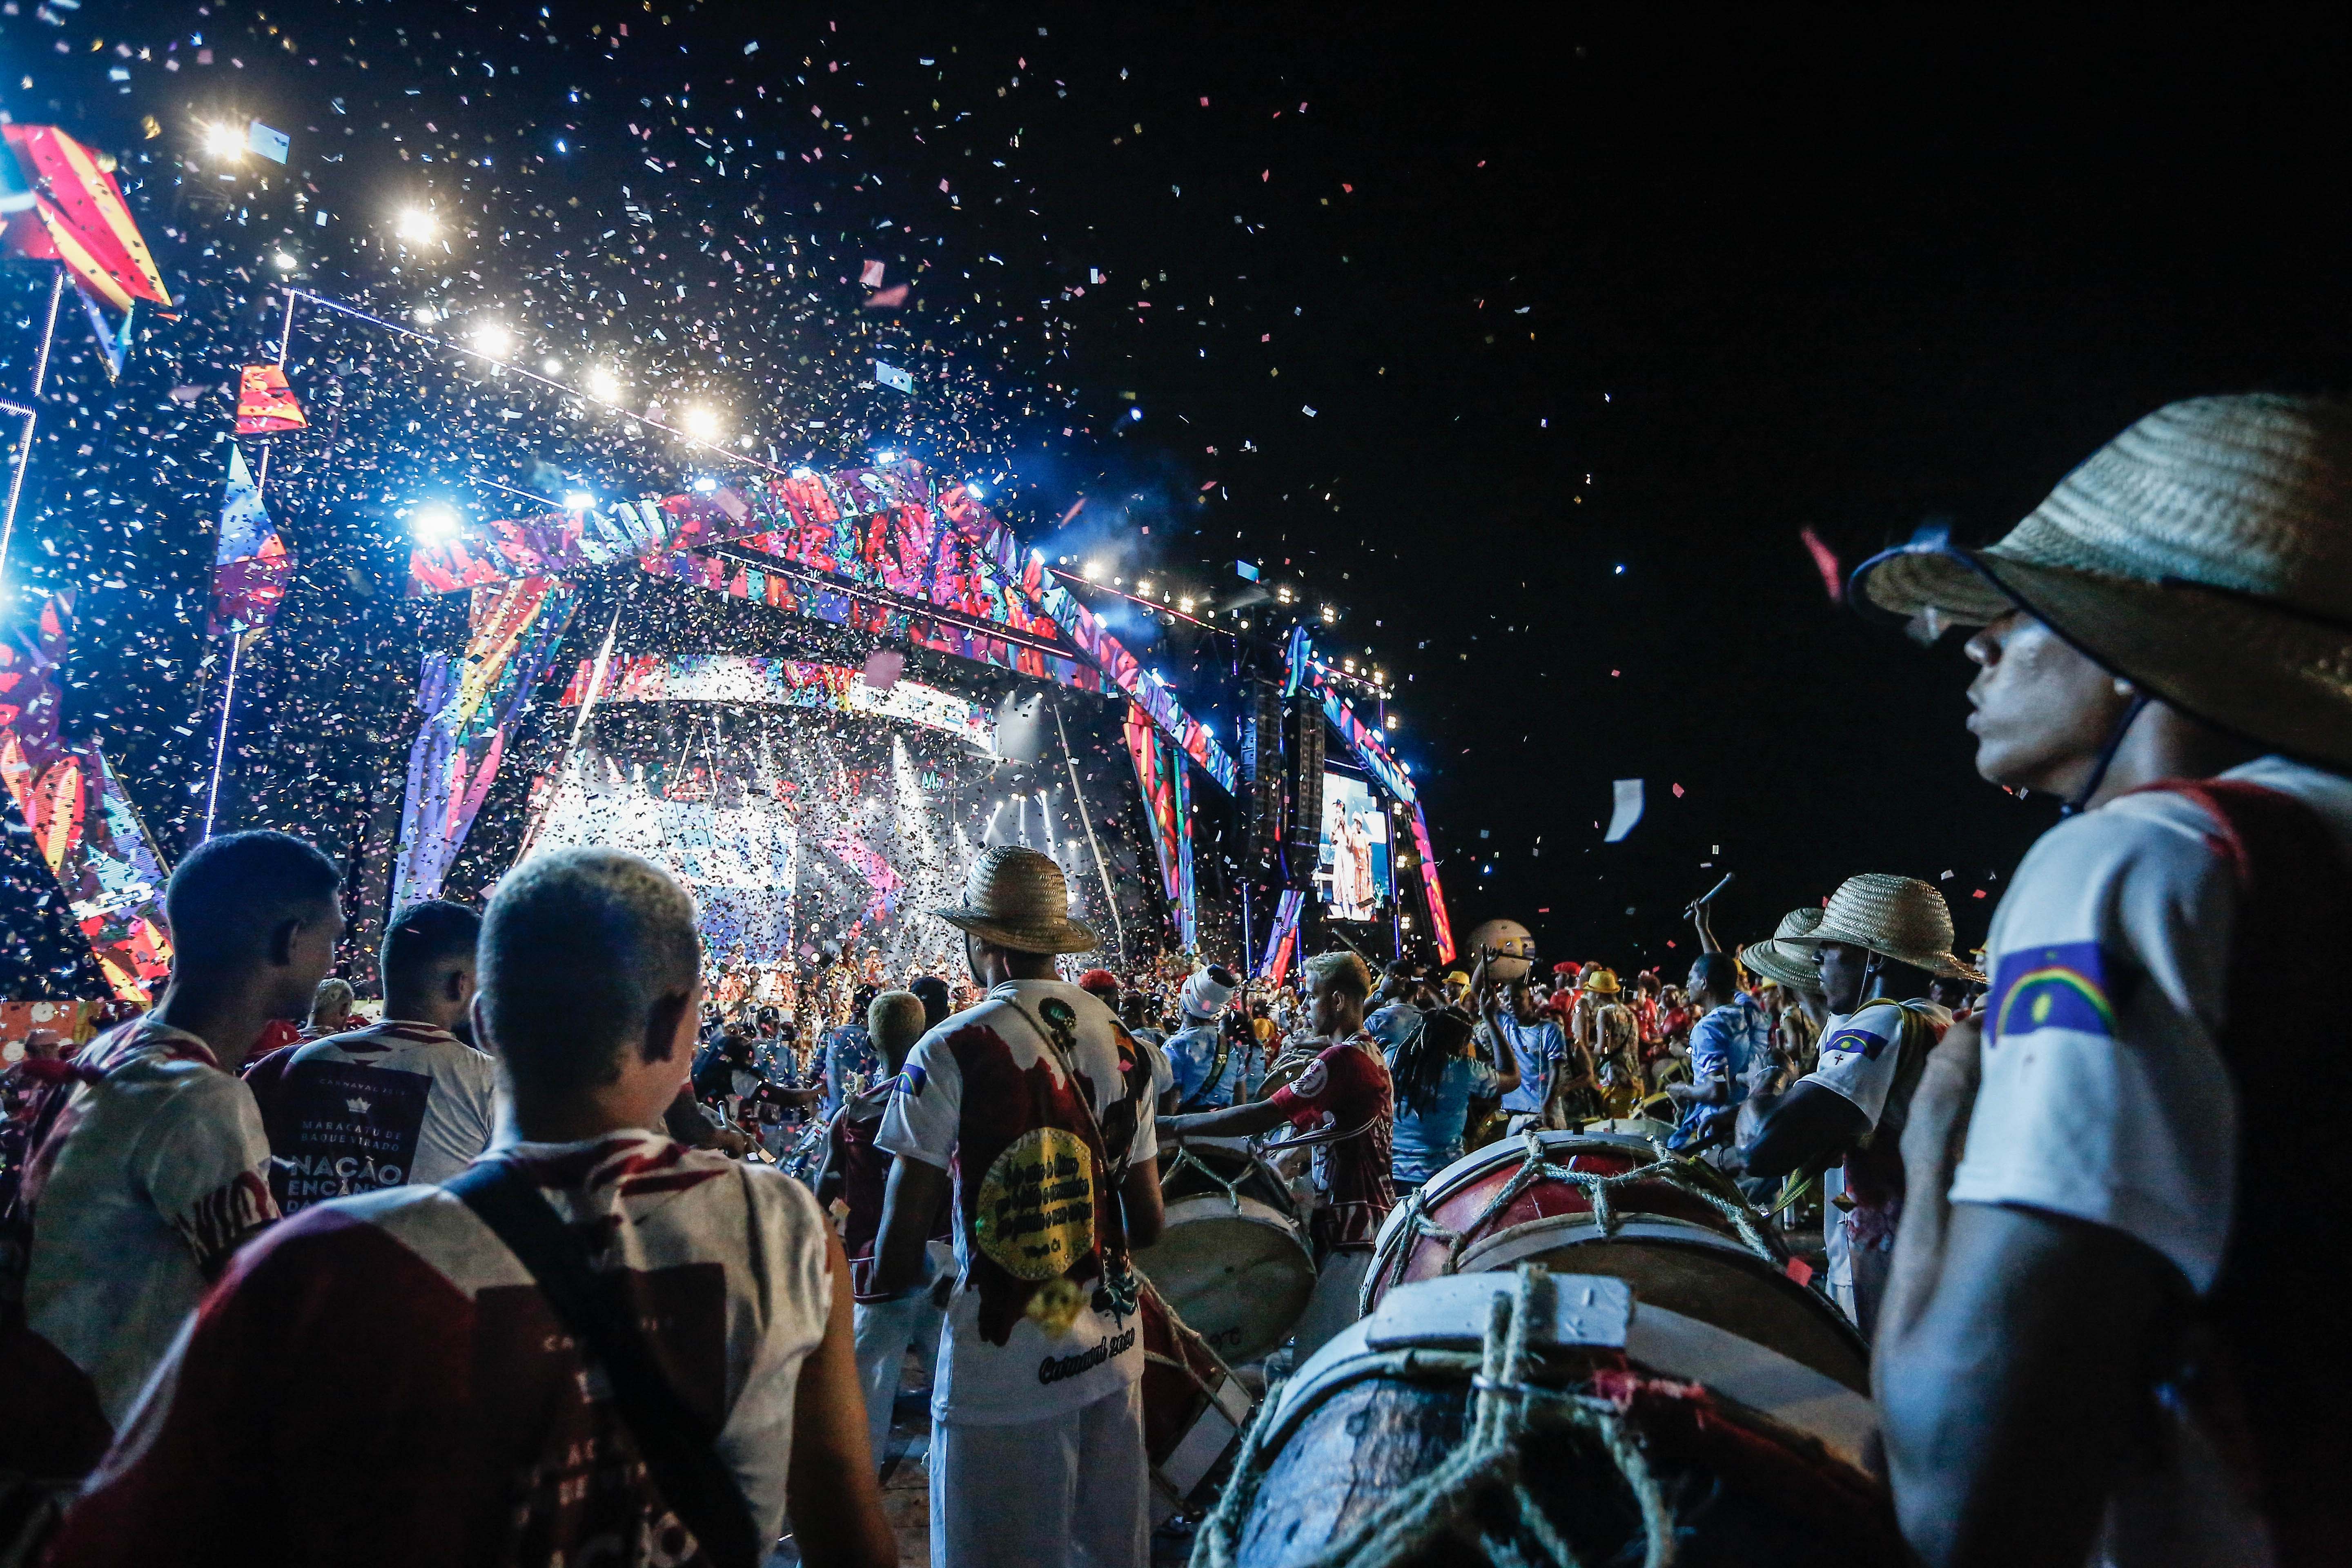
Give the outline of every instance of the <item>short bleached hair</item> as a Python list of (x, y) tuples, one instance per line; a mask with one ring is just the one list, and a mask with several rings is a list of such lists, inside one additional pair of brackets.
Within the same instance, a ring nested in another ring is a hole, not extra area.
[(1302, 967), (1312, 981), (1325, 983), (1360, 1000), (1370, 998), (1372, 982), (1364, 960), (1353, 952), (1344, 950), (1318, 954), (1306, 960)]
[(700, 949), (693, 899), (670, 875), (641, 857), (606, 848), (579, 847), (535, 855), (502, 879), (485, 913), (478, 951), (479, 984), (492, 1043), (512, 1076), (555, 1093), (617, 1081), (625, 1043), (640, 1043), (661, 999), (689, 991), (699, 978)]

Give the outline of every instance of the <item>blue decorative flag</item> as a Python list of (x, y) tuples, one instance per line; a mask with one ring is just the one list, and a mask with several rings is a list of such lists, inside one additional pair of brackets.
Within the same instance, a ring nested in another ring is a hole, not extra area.
[(266, 627), (282, 601), (295, 563), (263, 506), (260, 494), (236, 444), (232, 440), (217, 551), (209, 631), (214, 635), (249, 632)]

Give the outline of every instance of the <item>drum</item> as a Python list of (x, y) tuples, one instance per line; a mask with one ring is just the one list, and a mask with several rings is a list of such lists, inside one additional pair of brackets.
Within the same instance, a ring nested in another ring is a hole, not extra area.
[(1141, 1382), (1146, 1450), (1151, 1466), (1154, 1523), (1178, 1512), (1197, 1513), (1211, 1501), (1255, 1408), (1255, 1401), (1228, 1366), (1169, 1307), (1148, 1277), (1142, 1277), (1139, 1306), (1147, 1365)]
[(1135, 1265), (1154, 1281), (1168, 1303), (1217, 1354), (1234, 1363), (1257, 1359), (1282, 1343), (1304, 1313), (1316, 1282), (1316, 1269), (1289, 1188), (1238, 1140), (1227, 1144), (1193, 1142), (1178, 1151), (1161, 1176), (1165, 1219), (1160, 1240), (1134, 1254)]
[(1842, 1313), (1805, 1282), (1811, 1273), (1723, 1174), (1704, 1163), (1675, 1158), (1647, 1138), (1620, 1133), (1530, 1131), (1472, 1152), (1438, 1173), (1391, 1213), (1381, 1234), (1364, 1293), (1368, 1310), (1398, 1284), (1451, 1274), (1507, 1269), (1527, 1261), (1625, 1279), (1643, 1300), (1759, 1342), (1857, 1392), (1868, 1392), (1868, 1347)]
[(1320, 1561), (1440, 1566), (1521, 1563), (1890, 1568), (1908, 1561), (1885, 1489), (1863, 1467), (1875, 1416), (1866, 1397), (1770, 1350), (1651, 1302), (1614, 1276), (1554, 1276), (1533, 1265), (1519, 1270), (1436, 1279), (1391, 1289), (1370, 1317), (1346, 1329), (1299, 1368), (1250, 1434), (1195, 1559), (1268, 1568)]

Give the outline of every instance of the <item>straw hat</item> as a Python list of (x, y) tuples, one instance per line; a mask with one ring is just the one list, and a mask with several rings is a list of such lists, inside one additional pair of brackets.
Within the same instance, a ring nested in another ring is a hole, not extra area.
[(1590, 993), (1606, 995), (1617, 994), (1621, 988), (1614, 972), (1596, 965), (1586, 973), (1581, 988)]
[(1863, 874), (1848, 879), (1832, 895), (1819, 922), (1810, 933), (1775, 936), (1773, 941), (1808, 949), (1831, 941), (1859, 946), (1895, 961), (1937, 973), (1966, 973), (1952, 952), (1954, 928), (1946, 901), (1937, 888), (1918, 879), (1885, 874)]
[(1822, 991), (1818, 952), (1809, 947), (1790, 945), (1792, 940), (1811, 935), (1822, 922), (1824, 911), (1820, 907), (1807, 906), (1790, 910), (1780, 922), (1771, 939), (1742, 947), (1738, 955), (1742, 965), (1780, 984), (1810, 992)]
[(1099, 940), (1087, 925), (1069, 917), (1067, 886), (1059, 866), (1046, 855), (1024, 847), (1003, 845), (987, 848), (968, 869), (961, 906), (934, 910), (942, 921), (992, 943), (1014, 951), (1036, 953), (1074, 953), (1097, 950)]
[(2000, 542), (1973, 552), (1937, 542), (1887, 552), (1864, 563), (1853, 575), (1853, 601), (1899, 616), (1981, 626), (2022, 607), (2102, 666), (2204, 721), (2319, 762), (2352, 765), (2352, 402), (2301, 396), (2240, 395), (2176, 402), (2145, 417), (2091, 457)]

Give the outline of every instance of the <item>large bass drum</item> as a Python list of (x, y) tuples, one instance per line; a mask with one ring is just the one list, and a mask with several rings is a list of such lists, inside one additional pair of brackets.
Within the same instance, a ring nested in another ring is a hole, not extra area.
[(1136, 1251), (1134, 1260), (1178, 1313), (1216, 1354), (1234, 1363), (1257, 1359), (1285, 1342), (1304, 1312), (1316, 1282), (1316, 1268), (1290, 1188), (1240, 1141), (1194, 1141), (1177, 1151), (1161, 1178), (1165, 1217), (1161, 1237), (1152, 1247)]
[(1149, 1278), (1141, 1273), (1139, 1307), (1147, 1364), (1141, 1381), (1145, 1444), (1150, 1466), (1152, 1510), (1155, 1522), (1180, 1512), (1197, 1515), (1212, 1500), (1256, 1406), (1255, 1399), (1231, 1370), (1168, 1305)]
[(1863, 1467), (1874, 1426), (1870, 1402), (1838, 1381), (1688, 1315), (1654, 1306), (1614, 1276), (1553, 1276), (1536, 1264), (1517, 1270), (1436, 1279), (1392, 1289), (1370, 1317), (1344, 1330), (1301, 1367), (1253, 1429), (1194, 1557), (1256, 1568), (1360, 1562), (1440, 1568), (1507, 1562), (1722, 1568), (1890, 1568), (1908, 1561), (1885, 1490)]
[(1836, 1308), (1809, 1285), (1810, 1272), (1724, 1175), (1706, 1164), (1673, 1156), (1655, 1142), (1633, 1134), (1530, 1131), (1474, 1152), (1442, 1171), (1392, 1211), (1381, 1234), (1363, 1294), (1367, 1310), (1399, 1284), (1452, 1274), (1510, 1269), (1524, 1262), (1625, 1279), (1644, 1300), (1759, 1342), (1862, 1394), (1868, 1391), (1867, 1345)]

